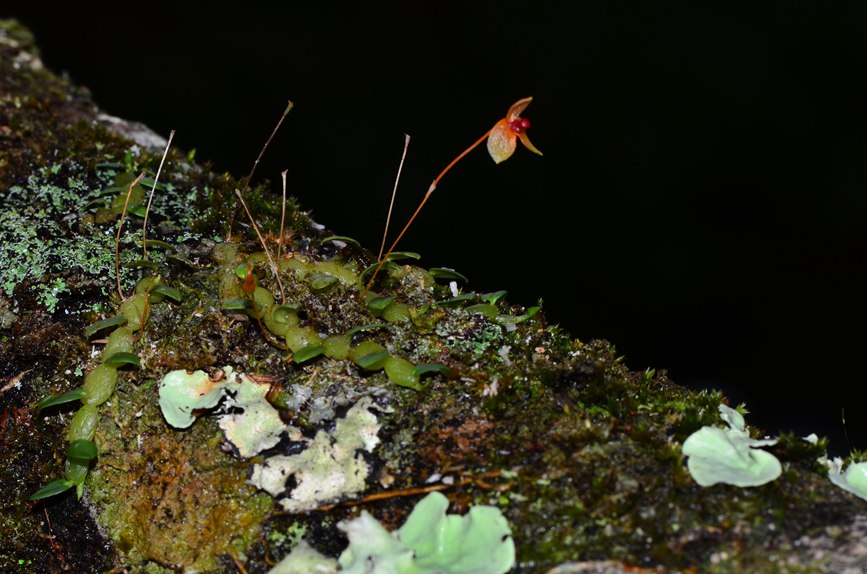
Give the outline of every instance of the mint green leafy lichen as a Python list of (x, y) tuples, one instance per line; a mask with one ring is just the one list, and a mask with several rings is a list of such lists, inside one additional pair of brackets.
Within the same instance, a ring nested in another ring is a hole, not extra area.
[(227, 413), (218, 417), (218, 423), (227, 439), (237, 447), (240, 457), (249, 458), (277, 444), (282, 434), (288, 431), (292, 440), (299, 440), (301, 436), (300, 431), (284, 423), (276, 409), (267, 401), (266, 397), (271, 387), (269, 383), (259, 383), (245, 375), (239, 375), (239, 385), (230, 389), (236, 392), (234, 396), (228, 395), (225, 400), (224, 409)]
[(850, 463), (846, 469), (845, 473), (842, 471), (843, 461), (838, 457), (828, 463), (829, 467), (828, 477), (831, 482), (841, 488), (863, 499), (867, 500), (867, 462)]
[(345, 418), (338, 420), (334, 429), (330, 434), (323, 430), (318, 431), (313, 440), (297, 438), (308, 441), (308, 447), (302, 452), (292, 456), (276, 455), (255, 466), (249, 482), (277, 497), (286, 491), (286, 481), (294, 474), (297, 485), (288, 496), (279, 501), (287, 512), (302, 512), (342, 497), (353, 496), (363, 491), (370, 469), (362, 456), (356, 452), (363, 449), (371, 453), (379, 442), (378, 433), (380, 426), (375, 415), (368, 410), (374, 405), (370, 397), (362, 397), (347, 413)]
[(194, 411), (213, 408), (218, 404), (225, 394), (225, 387), (232, 382), (233, 368), (225, 367), (222, 371), (222, 376), (214, 377), (203, 371), (199, 370), (192, 372), (184, 370), (177, 370), (167, 373), (160, 383), (159, 388), (159, 403), (162, 413), (168, 424), (175, 428), (187, 428), (192, 425), (195, 420)]
[(515, 563), (515, 546), (508, 523), (498, 509), (491, 506), (474, 506), (465, 517), (447, 513), (448, 499), (439, 492), (432, 492), (417, 504), (403, 525), (396, 532), (389, 532), (365, 511), (360, 518), (339, 524), (349, 539), (349, 546), (340, 556), (341, 571), (350, 574), (384, 574), (392, 572), (400, 574), (502, 574), (509, 571)]
[(416, 504), (403, 526), (391, 533), (365, 510), (358, 518), (339, 523), (338, 528), (347, 534), (349, 544), (337, 561), (325, 557), (303, 541), (268, 574), (293, 574), (303, 572), (315, 572), (330, 573), (338, 571), (345, 574), (505, 574), (515, 565), (515, 549), (509, 524), (498, 508), (487, 506), (475, 506), (464, 516), (446, 514), (449, 500), (439, 492), (432, 492)]
[(778, 478), (782, 471), (781, 462), (772, 454), (755, 447), (770, 446), (778, 442), (774, 439), (752, 440), (745, 428), (745, 421), (740, 413), (721, 403), (719, 407), (721, 417), (729, 426), (729, 430), (718, 427), (705, 426), (688, 437), (683, 444), (682, 451), (688, 458), (687, 467), (694, 480), (701, 486), (711, 486), (718, 483), (730, 484), (741, 487), (759, 486)]
[(336, 574), (338, 571), (337, 561), (327, 557), (320, 553), (303, 540), (302, 540), (293, 548), (292, 552), (271, 569), (267, 574)]

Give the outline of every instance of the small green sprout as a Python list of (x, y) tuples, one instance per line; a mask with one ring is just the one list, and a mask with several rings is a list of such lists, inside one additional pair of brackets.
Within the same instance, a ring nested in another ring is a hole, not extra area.
[(682, 448), (683, 454), (688, 457), (687, 466), (692, 477), (701, 486), (711, 486), (718, 483), (730, 484), (741, 487), (760, 486), (778, 478), (782, 470), (780, 462), (773, 454), (755, 448), (775, 444), (777, 439), (752, 440), (745, 428), (745, 422), (741, 413), (721, 403), (719, 407), (721, 418), (729, 425), (729, 429), (705, 426), (688, 437), (684, 442)]

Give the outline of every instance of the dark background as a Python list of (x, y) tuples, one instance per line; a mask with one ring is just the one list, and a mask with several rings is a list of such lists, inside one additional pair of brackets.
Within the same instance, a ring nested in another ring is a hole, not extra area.
[(413, 136), (397, 202), (396, 222), (403, 224), (439, 170), (491, 127), (517, 99), (532, 95), (530, 135), (544, 158), (520, 148), (511, 160), (495, 166), (482, 148), (472, 153), (445, 178), (400, 248), (422, 253), (422, 266), (451, 266), (468, 275), (472, 290), (508, 289), (511, 301), (529, 306), (543, 298), (548, 317), (581, 339), (608, 338), (632, 369), (665, 368), (676, 382), (696, 388), (719, 388), (753, 412), (746, 421), (774, 433), (787, 430), (830, 436), (832, 453), (848, 453), (840, 412), (844, 409), (851, 447), (867, 449), (867, 405), (862, 398), (866, 283), (863, 268), (867, 204), (867, 4), (783, 2), (713, 3), (618, 2), (600, 1), (539, 3), (493, 2), (324, 5), (318, 9), (286, 2), (277, 11), (251, 2), (228, 11), (208, 6), (179, 8), (157, 2), (123, 5), (123, 12), (5, 2), (0, 15), (17, 17), (35, 32), (46, 66), (91, 89), (97, 102), (111, 114), (143, 122), (164, 135), (176, 129), (175, 145), (213, 163), (214, 170), (245, 175), (289, 98), (296, 104), (257, 173), (278, 186), (280, 170), (288, 169), (289, 190), (320, 223), (377, 248), (405, 132)]

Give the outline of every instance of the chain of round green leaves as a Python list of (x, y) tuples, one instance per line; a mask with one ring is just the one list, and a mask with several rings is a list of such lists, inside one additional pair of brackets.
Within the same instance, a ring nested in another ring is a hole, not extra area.
[(80, 401), (81, 405), (73, 417), (68, 433), (69, 443), (67, 448), (63, 477), (50, 482), (30, 496), (31, 500), (43, 499), (66, 491), (74, 487), (79, 498), (83, 492), (83, 485), (91, 466), (98, 455), (98, 448), (94, 439), (100, 414), (98, 407), (107, 401), (114, 392), (119, 375), (118, 370), (127, 367), (140, 368), (140, 359), (133, 351), (137, 333), (146, 325), (151, 303), (160, 303), (166, 296), (178, 301), (181, 295), (176, 289), (162, 284), (159, 276), (147, 276), (137, 283), (135, 294), (127, 298), (119, 307), (117, 315), (90, 325), (85, 331), (86, 338), (106, 329), (113, 328), (100, 355), (100, 364), (85, 375), (83, 385), (77, 389), (58, 395), (51, 395), (42, 400), (36, 407), (38, 411), (61, 404)]

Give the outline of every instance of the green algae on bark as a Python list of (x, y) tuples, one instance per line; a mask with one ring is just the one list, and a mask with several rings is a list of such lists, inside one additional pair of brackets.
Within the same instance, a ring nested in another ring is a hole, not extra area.
[[(17, 24), (0, 23), (0, 179), (6, 208), (0, 214), (0, 383), (0, 453), (5, 461), (0, 499), (0, 570), (20, 572), (19, 560), (34, 572), (105, 570), (235, 572), (238, 559), (251, 574), (263, 573), (298, 543), (298, 531), (319, 551), (336, 558), (347, 544), (336, 523), (365, 509), (392, 530), (401, 524), (423, 492), (440, 489), (458, 514), (477, 504), (499, 505), (511, 525), (517, 552), (516, 572), (542, 572), (568, 561), (621, 561), (629, 565), (709, 572), (815, 572), (841, 565), (847, 555), (858, 555), (848, 539), (864, 531), (865, 502), (831, 485), (818, 461), (825, 448), (785, 435), (769, 450), (784, 464), (780, 479), (756, 488), (696, 485), (685, 466), (680, 444), (693, 432), (716, 421), (720, 392), (689, 392), (658, 372), (631, 372), (608, 342), (575, 340), (539, 313), (511, 304), (500, 294), (454, 293), (419, 265), (388, 265), (374, 288), (389, 304), (373, 311), (362, 296), (357, 276), (374, 262), (370, 252), (348, 242), (334, 242), (291, 201), (285, 238), (291, 238), (291, 254), (278, 264), (287, 296), (285, 318), (327, 342), (332, 351), (295, 365), (288, 353), (270, 344), (257, 320), (248, 313), (221, 309), (224, 299), (245, 297), (236, 267), (251, 261), (257, 285), (279, 298), (279, 291), (253, 235), (236, 230), (231, 244), (224, 240), (238, 182), (195, 165), (178, 152), (170, 152), (147, 235), (176, 249), (153, 251), (162, 276), (182, 294), (180, 303), (153, 306), (136, 349), (143, 368), (118, 382), (114, 395), (102, 406), (95, 434), (100, 451), (80, 504), (70, 495), (28, 506), (26, 498), (62, 468), (72, 410), (61, 405), (39, 415), (33, 408), (44, 395), (75, 389), (99, 359), (83, 334), (85, 326), (119, 309), (113, 281), (115, 220), (95, 216), (112, 198), (101, 193), (115, 184), (115, 176), (153, 169), (159, 159), (160, 139), (137, 126), (102, 116), (87, 94), (40, 67), (31, 36)], [(369, 471), (356, 498), (335, 500), (301, 514), (288, 514), (248, 482), (255, 465), (274, 455), (291, 456), (306, 452), (304, 441), (282, 440), (259, 457), (242, 459), (225, 439), (214, 416), (204, 416), (187, 430), (170, 429), (158, 410), (158, 381), (172, 369), (206, 370), (224, 365), (273, 381), (266, 399), (308, 439), (334, 430), (359, 400), (376, 402), (379, 446), (361, 455)], [(416, 364), (437, 363), (445, 367), (426, 376), (422, 392), (396, 386), (382, 370), (362, 370), (350, 358), (361, 346)], [(279, 230), (280, 195), (259, 184), (244, 196), (272, 245)], [(121, 238), (121, 261), (139, 259), (140, 226), (129, 223)], [(141, 267), (124, 267), (122, 281), (127, 293), (142, 272)]]

